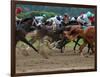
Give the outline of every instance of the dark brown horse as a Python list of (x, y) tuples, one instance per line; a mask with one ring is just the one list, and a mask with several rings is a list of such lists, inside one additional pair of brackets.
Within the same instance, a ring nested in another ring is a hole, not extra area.
[(19, 40), (20, 41), (21, 41), (33, 48), (37, 53), (39, 51), (31, 44), (29, 42), (25, 37), (25, 35), (26, 35), (23, 31), (19, 30), (17, 31), (16, 32), (16, 37), (15, 44), (17, 44)]
[(34, 22), (35, 20), (35, 18), (25, 18), (27, 19), (23, 19), (19, 24), (16, 24), (16, 41), (15, 41), (17, 45), (18, 41), (21, 41), (33, 48), (37, 53), (39, 51), (31, 44), (29, 42), (25, 37), (26, 35), (27, 34), (35, 29), (36, 25), (36, 22)]

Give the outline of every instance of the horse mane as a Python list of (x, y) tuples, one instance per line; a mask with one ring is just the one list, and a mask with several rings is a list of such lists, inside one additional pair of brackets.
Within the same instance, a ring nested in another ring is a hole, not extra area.
[(33, 18), (24, 18), (23, 20), (22, 18), (21, 25), (24, 21), (25, 22), (29, 20), (33, 20)]

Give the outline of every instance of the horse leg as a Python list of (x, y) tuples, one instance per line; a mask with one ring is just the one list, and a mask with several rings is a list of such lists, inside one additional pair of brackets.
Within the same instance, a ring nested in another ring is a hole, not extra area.
[(83, 49), (83, 48), (88, 44), (84, 42), (80, 47), (79, 49), (80, 51), (79, 53), (82, 57), (83, 55), (82, 51)]
[(90, 44), (88, 44), (88, 53), (87, 51), (88, 55), (90, 52), (89, 52), (91, 48)]
[(63, 51), (63, 46), (61, 49), (61, 53), (65, 53)]
[(64, 53), (63, 48), (65, 49), (65, 45), (68, 43), (66, 39), (64, 38), (62, 42), (61, 51), (61, 53)]
[(95, 52), (95, 46), (93, 45), (91, 45), (92, 54), (96, 53)]
[(74, 49), (74, 53), (76, 49), (77, 44), (78, 45), (80, 46), (80, 44), (78, 43), (80, 39), (79, 37), (76, 42), (74, 39), (75, 44)]
[(31, 44), (24, 38), (26, 37), (21, 37), (23, 38), (19, 39), (31, 47), (37, 52), (39, 51)]
[(34, 43), (34, 42), (33, 38), (28, 41), (32, 44)]

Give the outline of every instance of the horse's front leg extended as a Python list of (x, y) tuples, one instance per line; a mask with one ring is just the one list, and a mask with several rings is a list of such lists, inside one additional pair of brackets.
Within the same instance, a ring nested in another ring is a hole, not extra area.
[(37, 52), (39, 51), (31, 44), (27, 41), (25, 37), (21, 37), (21, 39), (19, 39), (31, 47)]
[[(36, 41), (36, 38), (35, 37), (31, 39), (30, 38), (29, 43), (33, 45)], [(29, 50), (30, 47), (29, 46), (25, 49), (28, 50)]]
[(78, 53), (83, 56), (82, 49), (83, 51), (83, 48), (88, 44), (84, 42), (79, 48), (80, 52)]
[(36, 42), (36, 40), (34, 40), (33, 38), (28, 41), (32, 44)]
[(75, 44), (74, 49), (74, 53), (76, 49), (77, 44), (78, 45), (80, 46), (80, 44), (78, 43), (81, 38), (79, 38), (75, 41), (74, 39)]

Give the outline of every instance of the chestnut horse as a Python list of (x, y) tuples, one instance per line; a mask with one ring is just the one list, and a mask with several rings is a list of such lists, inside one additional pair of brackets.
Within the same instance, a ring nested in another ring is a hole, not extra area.
[(88, 44), (89, 44), (93, 54), (94, 52), (95, 54), (95, 45), (96, 41), (95, 43), (96, 39), (96, 35), (95, 28), (94, 26), (89, 26), (89, 28), (88, 26), (86, 30), (79, 29), (78, 32), (80, 33), (78, 35), (82, 37), (84, 42), (83, 43), (80, 47), (79, 50), (81, 51), (79, 52), (82, 56), (83, 55), (82, 52), (83, 48)]
[[(91, 48), (94, 53), (95, 38), (95, 27), (91, 26), (87, 27), (87, 29), (85, 30), (81, 29), (81, 26), (77, 25), (75, 26), (70, 26), (68, 31), (68, 28), (66, 28), (63, 32), (63, 39), (58, 43), (56, 47), (62, 49), (65, 45), (71, 41), (75, 41), (73, 40), (82, 38), (84, 42), (82, 45), (78, 45), (80, 46), (80, 53), (81, 53), (84, 47), (88, 44), (88, 52), (90, 49)], [(75, 42), (76, 44), (79, 40), (76, 42)], [(62, 52), (63, 52), (63, 51), (62, 50)]]
[[(79, 52), (81, 55), (84, 55), (82, 53), (83, 48), (88, 44), (92, 51), (92, 53), (95, 53), (95, 40), (96, 40), (95, 35), (97, 34), (95, 33), (95, 27), (94, 26), (89, 26), (84, 30), (80, 28), (77, 27), (77, 28), (71, 29), (73, 31), (67, 32), (66, 31), (64, 32), (64, 37), (67, 37), (69, 40), (73, 40), (76, 39), (77, 37), (81, 37), (83, 39), (83, 44), (82, 45), (80, 45), (79, 50), (81, 51)], [(69, 34), (68, 33), (69, 33)], [(68, 36), (69, 35), (69, 36)]]

